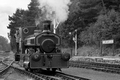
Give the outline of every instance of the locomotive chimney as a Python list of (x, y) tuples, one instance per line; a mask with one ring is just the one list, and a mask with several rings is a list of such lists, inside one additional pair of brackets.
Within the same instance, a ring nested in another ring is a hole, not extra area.
[(51, 29), (51, 21), (50, 20), (46, 20), (44, 21), (43, 22), (43, 32), (50, 31)]

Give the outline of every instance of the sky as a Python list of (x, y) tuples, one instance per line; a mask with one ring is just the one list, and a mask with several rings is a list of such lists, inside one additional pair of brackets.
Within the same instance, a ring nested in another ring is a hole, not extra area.
[(22, 9), (27, 9), (27, 7), (31, 0), (0, 0), (0, 36), (3, 36), (7, 38), (8, 40), (8, 37), (7, 33), (9, 33), (9, 29), (7, 29), (8, 23), (9, 25), (9, 21), (8, 18), (9, 20), (8, 16), (12, 16), (13, 14), (13, 12), (14, 14), (17, 8)]

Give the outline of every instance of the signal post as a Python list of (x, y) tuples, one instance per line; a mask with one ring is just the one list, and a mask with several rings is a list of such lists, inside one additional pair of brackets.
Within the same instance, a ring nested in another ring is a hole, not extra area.
[(77, 54), (77, 29), (72, 33), (73, 32), (69, 32), (70, 35), (73, 35), (74, 34), (73, 40), (75, 44), (75, 57)]
[(75, 57), (77, 54), (77, 28), (75, 31), (75, 37), (73, 37), (73, 41), (75, 42)]

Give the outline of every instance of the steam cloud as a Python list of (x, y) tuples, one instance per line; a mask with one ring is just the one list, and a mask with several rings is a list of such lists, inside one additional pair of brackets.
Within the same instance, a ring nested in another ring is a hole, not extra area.
[(58, 22), (63, 22), (67, 20), (69, 12), (69, 5), (71, 4), (70, 0), (38, 0), (38, 1), (40, 4), (39, 8), (42, 10), (42, 14), (43, 13), (45, 18), (53, 21), (54, 19)]

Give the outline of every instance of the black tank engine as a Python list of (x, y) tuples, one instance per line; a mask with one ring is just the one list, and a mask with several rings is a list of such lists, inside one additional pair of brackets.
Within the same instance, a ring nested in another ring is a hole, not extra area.
[[(61, 38), (60, 36), (56, 34), (51, 31), (51, 21), (47, 20), (43, 22), (43, 29), (44, 27), (43, 31), (38, 29), (37, 27), (26, 27), (20, 28), (20, 32), (21, 40), (19, 43), (20, 44), (19, 49), (20, 49), (19, 51), (21, 52), (17, 52), (16, 56), (15, 57), (17, 61), (22, 61), (23, 61), (23, 65), (26, 70), (37, 69), (44, 68), (48, 69), (52, 69), (54, 71), (58, 68), (68, 68), (68, 63), (70, 58), (70, 54), (68, 53), (62, 53), (60, 48), (61, 42)], [(20, 57), (20, 60), (18, 58)], [(19, 57), (18, 56), (19, 54)]]

